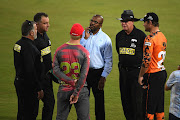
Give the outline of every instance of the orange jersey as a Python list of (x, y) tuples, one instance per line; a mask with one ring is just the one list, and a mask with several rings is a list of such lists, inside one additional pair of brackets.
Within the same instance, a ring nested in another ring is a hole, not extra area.
[(165, 68), (163, 64), (163, 63), (165, 59), (167, 43), (167, 40), (163, 33), (159, 31), (152, 33), (145, 38), (143, 49), (143, 61), (142, 65), (146, 68), (147, 68), (149, 69), (145, 72), (148, 73), (153, 73), (158, 72), (164, 70), (165, 70)]

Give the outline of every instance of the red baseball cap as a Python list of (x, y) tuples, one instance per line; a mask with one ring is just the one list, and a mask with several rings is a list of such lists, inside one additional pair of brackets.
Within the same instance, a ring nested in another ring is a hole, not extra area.
[(72, 27), (70, 33), (70, 34), (74, 36), (78, 36), (82, 35), (83, 31), (84, 31), (84, 29), (81, 24), (77, 23), (75, 23)]

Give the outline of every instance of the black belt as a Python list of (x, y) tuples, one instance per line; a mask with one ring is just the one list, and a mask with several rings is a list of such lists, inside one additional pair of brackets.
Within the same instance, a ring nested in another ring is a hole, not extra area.
[(103, 70), (104, 68), (95, 69), (93, 68), (89, 68), (89, 71), (94, 71)]
[(120, 65), (120, 69), (125, 69), (126, 71), (130, 71), (136, 69), (140, 69), (140, 66), (126, 66)]

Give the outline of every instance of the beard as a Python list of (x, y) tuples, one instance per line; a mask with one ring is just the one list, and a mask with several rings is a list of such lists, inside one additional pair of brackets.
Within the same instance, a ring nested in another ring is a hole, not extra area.
[(34, 39), (37, 39), (37, 34), (35, 35), (34, 33)]

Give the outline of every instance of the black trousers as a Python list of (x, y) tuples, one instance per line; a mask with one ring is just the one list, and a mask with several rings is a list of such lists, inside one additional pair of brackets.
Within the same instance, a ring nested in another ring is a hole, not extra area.
[(146, 108), (146, 113), (148, 114), (163, 113), (164, 111), (164, 85), (166, 81), (167, 75), (166, 71), (164, 70), (159, 72), (153, 73), (146, 73), (144, 76), (144, 80), (147, 84), (148, 85), (146, 102), (147, 103)]
[(36, 120), (36, 118), (38, 114), (38, 109), (39, 101), (37, 97), (37, 93), (33, 88), (31, 85), (27, 85), (23, 80), (15, 80), (14, 83), (15, 86), (18, 99), (18, 107), (17, 120)]
[(141, 68), (131, 68), (123, 67), (119, 65), (119, 69), (120, 73), (119, 82), (121, 97), (122, 105), (125, 117), (126, 117), (126, 120), (144, 120), (145, 118), (145, 101), (143, 101), (143, 88), (139, 85), (138, 81), (138, 77), (140, 69)]
[(43, 105), (42, 116), (42, 120), (52, 120), (53, 113), (54, 109), (54, 106), (55, 102), (53, 89), (52, 85), (52, 81), (49, 79), (51, 79), (50, 76), (46, 76), (45, 81), (46, 79), (46, 84), (44, 84), (43, 88), (44, 94), (44, 98), (42, 99)]
[(92, 90), (95, 100), (95, 110), (96, 120), (105, 120), (105, 112), (104, 97), (104, 90), (99, 90), (98, 87), (99, 82), (103, 69), (89, 69), (89, 71), (87, 77), (87, 82), (89, 91), (90, 93), (90, 88), (92, 88)]
[(170, 113), (169, 114), (169, 120), (180, 120), (180, 118), (179, 118), (174, 115)]

